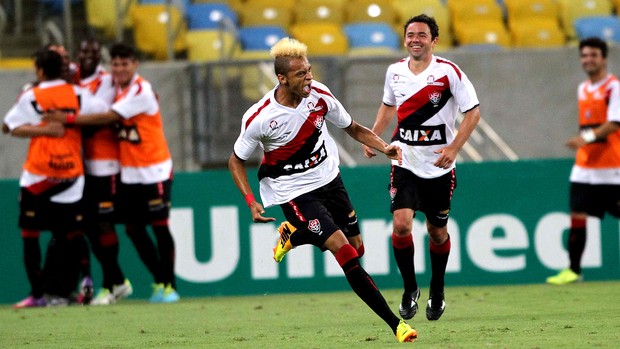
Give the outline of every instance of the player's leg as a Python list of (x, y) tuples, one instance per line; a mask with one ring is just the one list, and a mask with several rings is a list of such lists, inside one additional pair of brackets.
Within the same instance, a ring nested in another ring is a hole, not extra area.
[(163, 182), (151, 184), (145, 187), (148, 188), (148, 218), (156, 239), (162, 277), (164, 285), (164, 289), (160, 297), (152, 301), (168, 303), (179, 301), (180, 297), (176, 290), (176, 283), (174, 271), (175, 255), (175, 246), (169, 225), (169, 212), (171, 205), (171, 180), (167, 180)]
[(417, 187), (414, 185), (418, 179), (409, 171), (393, 165), (389, 190), (391, 201), (390, 211), (393, 215), (392, 247), (395, 259), (403, 281), (404, 290), (399, 308), (399, 312), (402, 317), (406, 319), (412, 318), (417, 312), (418, 306), (417, 301), (419, 298), (420, 293), (415, 273), (414, 256), (415, 251), (412, 232), (415, 210), (419, 205), (419, 201)]
[(444, 282), (447, 265), (451, 247), (447, 226), (451, 205), (451, 201), (456, 184), (456, 178), (455, 169), (438, 178), (427, 179), (423, 179), (424, 183), (420, 191), (422, 204), (422, 209), (426, 216), (426, 223), (429, 239), (429, 251), (432, 273), (429, 294), (429, 299), (427, 303), (426, 314), (428, 320), (439, 320), (445, 309)]

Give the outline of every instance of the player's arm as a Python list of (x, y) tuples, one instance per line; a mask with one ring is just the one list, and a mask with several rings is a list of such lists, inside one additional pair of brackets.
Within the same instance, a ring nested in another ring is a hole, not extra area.
[(375, 133), (366, 127), (354, 121), (352, 121), (351, 125), (344, 129), (351, 137), (366, 146), (384, 153), (388, 158), (399, 161), (399, 164), (402, 164), (402, 154), (401, 149), (397, 146), (388, 144), (384, 141)]
[(253, 194), (248, 180), (246, 167), (245, 165), (245, 161), (237, 157), (233, 152), (229, 159), (228, 166), (234, 181), (241, 194), (243, 195), (252, 215), (252, 220), (255, 222), (265, 223), (275, 221), (275, 218), (271, 217), (264, 217), (263, 215), (265, 211), (261, 203), (256, 200)]
[(614, 121), (609, 121), (595, 128), (585, 130), (578, 136), (572, 137), (567, 141), (566, 146), (572, 149), (576, 149), (589, 143), (591, 143), (599, 139), (604, 139), (611, 134), (619, 130), (620, 128), (620, 122)]
[(120, 114), (111, 109), (107, 111), (98, 113), (79, 115), (56, 110), (44, 113), (44, 120), (51, 120), (60, 122), (65, 124), (86, 125), (107, 125), (121, 120), (122, 118)]
[[(396, 113), (396, 107), (387, 105), (382, 103), (379, 108), (374, 125), (373, 124), (372, 131), (377, 135), (381, 135), (390, 123), (392, 119)], [(363, 145), (364, 156), (369, 158), (377, 155), (374, 150), (366, 145)]]
[(63, 124), (59, 122), (50, 121), (46, 123), (35, 125), (25, 124), (17, 127), (12, 130), (9, 130), (10, 134), (15, 137), (25, 138), (29, 138), (41, 136), (56, 137), (62, 137), (65, 132), (65, 128)]
[(440, 154), (434, 165), (441, 168), (450, 168), (456, 159), (458, 153), (469, 138), (476, 127), (480, 119), (480, 114), (479, 105), (465, 112), (463, 120), (458, 128), (457, 133), (452, 143), (435, 151), (435, 153)]

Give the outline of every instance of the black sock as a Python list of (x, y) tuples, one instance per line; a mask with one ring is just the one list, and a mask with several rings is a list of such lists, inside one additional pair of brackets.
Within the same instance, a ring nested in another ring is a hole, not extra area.
[(176, 284), (174, 272), (175, 252), (175, 248), (174, 241), (170, 232), (167, 219), (163, 221), (153, 222), (152, 227), (157, 241), (162, 275), (164, 279), (164, 283), (171, 286), (176, 290)]
[(39, 232), (28, 232), (22, 232), (23, 250), (24, 266), (25, 264), (26, 273), (31, 286), (31, 295), (36, 298), (40, 298), (44, 295), (43, 277), (41, 264), (42, 256), (39, 241)]
[(404, 291), (410, 293), (415, 291), (418, 287), (415, 273), (414, 258), (414, 247), (412, 234), (406, 237), (399, 237), (392, 233), (392, 245), (395, 259), (403, 280), (404, 287)]
[(97, 256), (101, 264), (103, 277), (103, 287), (112, 291), (113, 286), (123, 284), (125, 277), (118, 262), (119, 249), (118, 236), (113, 225), (111, 224), (102, 224), (99, 229), (100, 233), (96, 240), (99, 247), (99, 253)]
[(165, 281), (162, 276), (158, 254), (153, 242), (149, 236), (145, 226), (141, 225), (126, 225), (126, 231), (128, 236), (136, 249), (141, 260), (153, 276), (155, 283), (164, 283)]
[(340, 248), (336, 255), (336, 259), (341, 266), (350, 285), (354, 292), (380, 317), (386, 322), (395, 333), (400, 320), (390, 309), (387, 303), (372, 279), (362, 267), (359, 263), (359, 259), (356, 250), (352, 246), (347, 244)]
[(568, 248), (570, 265), (570, 269), (576, 273), (581, 275), (581, 260), (583, 253), (585, 249), (586, 237), (586, 230), (585, 226), (583, 227), (571, 228), (569, 233), (568, 242)]
[(430, 240), (430, 255), (432, 274), (430, 285), (430, 287), (433, 293), (444, 293), (444, 283), (445, 275), (449, 254), (451, 247), (451, 243), (449, 237), (444, 243), (440, 245), (436, 245)]

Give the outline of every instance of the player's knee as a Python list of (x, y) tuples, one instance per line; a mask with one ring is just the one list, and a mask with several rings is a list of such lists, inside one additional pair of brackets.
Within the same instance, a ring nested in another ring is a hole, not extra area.
[(447, 224), (449, 216), (449, 210), (444, 210), (446, 211), (442, 211), (432, 214), (428, 214), (426, 219), (430, 222), (429, 223), (436, 227), (441, 228), (445, 227)]
[(358, 218), (355, 212), (356, 211), (352, 211), (348, 219), (347, 226), (346, 230), (347, 229), (348, 233), (346, 235), (350, 237), (356, 236), (360, 235), (360, 231), (358, 222)]

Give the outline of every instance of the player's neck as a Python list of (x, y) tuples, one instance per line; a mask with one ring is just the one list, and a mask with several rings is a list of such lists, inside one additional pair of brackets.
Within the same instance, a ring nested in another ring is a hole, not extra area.
[(296, 108), (301, 102), (302, 98), (292, 93), (291, 93), (281, 86), (276, 89), (274, 96), (275, 100), (280, 104), (284, 106), (292, 108)]
[(589, 79), (591, 84), (595, 84), (605, 79), (606, 78), (608, 74), (606, 70), (604, 69), (603, 69), (598, 72), (589, 76)]
[(432, 59), (432, 55), (428, 55), (423, 57), (414, 59), (412, 56), (409, 61), (408, 66), (411, 72), (417, 75), (424, 71), (430, 64)]

